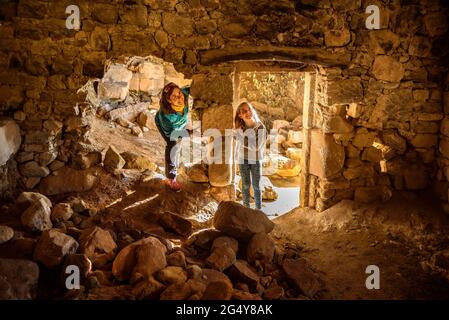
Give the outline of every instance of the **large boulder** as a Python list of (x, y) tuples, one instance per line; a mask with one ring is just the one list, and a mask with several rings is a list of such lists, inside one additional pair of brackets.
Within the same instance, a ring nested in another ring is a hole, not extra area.
[(249, 262), (261, 261), (269, 263), (273, 260), (275, 249), (275, 244), (272, 238), (268, 235), (264, 233), (258, 233), (252, 237), (247, 247), (247, 258)]
[(0, 300), (30, 300), (36, 298), (39, 276), (39, 266), (34, 262), (29, 260), (7, 259), (0, 258)]
[(81, 253), (85, 254), (92, 262), (96, 268), (100, 268), (110, 261), (114, 258), (117, 246), (114, 240), (111, 235), (108, 231), (95, 226), (83, 231), (79, 239)]
[(158, 271), (164, 268), (167, 264), (165, 255), (167, 250), (165, 246), (155, 237), (147, 237), (149, 238), (142, 239), (127, 246), (120, 251), (113, 262), (112, 271), (116, 279), (123, 281), (131, 279), (133, 281), (141, 280), (143, 278), (148, 278)]
[(34, 254), (34, 259), (40, 262), (48, 268), (52, 269), (58, 267), (62, 261), (66, 254), (75, 254), (79, 246), (78, 242), (74, 238), (54, 229), (50, 230), (44, 231), (36, 246)]
[(262, 211), (253, 209), (247, 208), (240, 204), (232, 201), (225, 201), (220, 203), (217, 211), (214, 216), (214, 227), (226, 234), (243, 241), (248, 241), (253, 235), (261, 232), (268, 233), (272, 231), (274, 227), (274, 223), (268, 219), (266, 215)]
[(23, 226), (28, 230), (32, 232), (37, 232), (52, 229), (51, 214), (51, 209), (48, 204), (44, 199), (40, 199), (33, 203), (25, 210), (21, 216), (21, 221)]
[(12, 120), (0, 120), (0, 166), (3, 166), (11, 157), (13, 155), (18, 151), (22, 141), (20, 133), (20, 129), (16, 122)]

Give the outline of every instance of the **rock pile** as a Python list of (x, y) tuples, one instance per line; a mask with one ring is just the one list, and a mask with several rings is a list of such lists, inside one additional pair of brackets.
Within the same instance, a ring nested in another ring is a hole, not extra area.
[[(214, 228), (202, 230), (192, 234), (192, 226), (189, 221), (169, 211), (159, 215), (158, 222), (166, 230), (182, 236), (185, 240), (179, 247), (165, 238), (143, 232), (125, 233), (101, 228), (95, 225), (95, 212), (79, 199), (53, 206), (49, 199), (37, 193), (23, 193), (13, 207), (15, 214), (23, 216), (25, 232), (2, 226), (0, 232), (1, 246), (9, 246), (17, 252), (23, 250), (25, 238), (29, 241), (27, 252), (15, 256), (22, 260), (0, 259), (0, 274), (6, 274), (0, 280), (9, 289), (1, 293), (3, 298), (10, 299), (18, 298), (35, 299), (39, 273), (38, 264), (50, 272), (60, 274), (60, 288), (67, 299), (158, 299), (167, 300), (176, 299), (203, 300), (226, 299), (280, 299), (313, 298), (324, 288), (315, 272), (303, 258), (299, 258), (297, 250), (279, 248), (269, 234), (275, 226), (261, 211), (247, 208), (235, 202), (222, 202), (215, 214), (213, 222)], [(80, 290), (66, 290), (67, 271), (76, 268), (80, 271)], [(21, 277), (10, 267), (13, 262), (23, 264), (25, 269), (30, 271), (25, 277)]]

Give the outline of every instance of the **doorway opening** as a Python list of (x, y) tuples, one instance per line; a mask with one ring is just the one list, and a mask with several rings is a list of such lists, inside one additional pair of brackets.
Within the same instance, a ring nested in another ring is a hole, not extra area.
[[(250, 102), (258, 114), (265, 126), (269, 135), (262, 165), (262, 174), (260, 186), (262, 193), (262, 210), (269, 216), (274, 218), (301, 206), (301, 192), (305, 189), (304, 185), (305, 179), (304, 149), (307, 145), (304, 140), (303, 119), (309, 115), (304, 113), (304, 106), (311, 95), (305, 91), (310, 89), (310, 85), (306, 87), (309, 71), (304, 64), (283, 64), (271, 62), (247, 62), (237, 64), (234, 81), (234, 112), (239, 104), (244, 101)], [(242, 202), (241, 179), (238, 167), (236, 165), (234, 178), (235, 180), (237, 201)], [(250, 206), (254, 207), (254, 193), (251, 186), (250, 191), (251, 199)]]

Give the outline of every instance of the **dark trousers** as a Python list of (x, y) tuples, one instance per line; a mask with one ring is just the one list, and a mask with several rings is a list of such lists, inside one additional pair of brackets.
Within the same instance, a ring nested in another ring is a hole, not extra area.
[(177, 170), (175, 158), (174, 156), (171, 156), (173, 150), (173, 154), (176, 152), (177, 140), (175, 141), (170, 140), (170, 138), (166, 137), (162, 130), (156, 122), (156, 125), (161, 135), (164, 139), (166, 143), (165, 152), (165, 173), (166, 177), (170, 179), (174, 179), (176, 176)]
[(242, 191), (243, 203), (245, 207), (250, 207), (250, 185), (252, 184), (254, 195), (256, 209), (261, 209), (262, 201), (262, 196), (260, 187), (260, 183), (262, 170), (260, 161), (255, 161), (255, 163), (251, 163), (250, 164), (248, 160), (244, 160), (244, 162), (239, 164), (240, 173), (242, 181)]

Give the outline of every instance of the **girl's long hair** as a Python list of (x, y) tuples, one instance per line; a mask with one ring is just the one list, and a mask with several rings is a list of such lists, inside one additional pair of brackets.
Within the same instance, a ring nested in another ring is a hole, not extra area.
[(172, 82), (171, 82), (164, 86), (162, 93), (162, 96), (160, 102), (160, 107), (161, 111), (165, 114), (170, 114), (175, 113), (175, 111), (172, 107), (170, 102), (168, 100), (172, 93), (173, 93), (174, 89), (178, 88), (180, 90), (179, 86)]
[(240, 103), (236, 110), (235, 119), (234, 118), (235, 128), (237, 129), (241, 129), (245, 128), (245, 124), (244, 120), (239, 117), (240, 112), (243, 106), (246, 105), (248, 106), (252, 113), (254, 119), (256, 123), (260, 122), (259, 116), (258, 115), (255, 109), (250, 102), (243, 102), (241, 103)]

